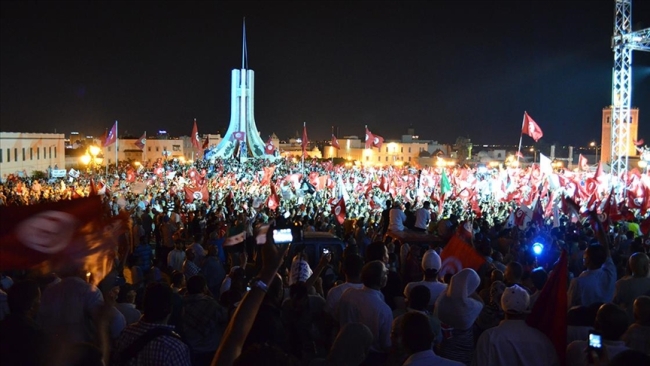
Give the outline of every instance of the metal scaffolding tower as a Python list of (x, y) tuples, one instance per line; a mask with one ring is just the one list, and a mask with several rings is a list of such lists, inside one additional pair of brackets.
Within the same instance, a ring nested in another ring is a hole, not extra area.
[(612, 177), (620, 177), (621, 173), (627, 171), (628, 165), (628, 147), (630, 143), (629, 129), (632, 86), (632, 50), (650, 51), (650, 28), (632, 32), (631, 0), (615, 0), (614, 33), (612, 39), (612, 47), (614, 54), (614, 61), (612, 87), (611, 158), (611, 171)]

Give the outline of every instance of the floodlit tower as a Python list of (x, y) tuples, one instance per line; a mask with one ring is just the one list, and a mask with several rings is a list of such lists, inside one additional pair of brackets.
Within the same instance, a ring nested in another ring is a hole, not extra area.
[(615, 0), (614, 33), (612, 39), (612, 47), (614, 54), (612, 89), (611, 148), (611, 175), (617, 177), (623, 172), (627, 171), (628, 163), (628, 147), (630, 143), (630, 113), (632, 86), (632, 50), (650, 51), (650, 28), (632, 32), (632, 25), (631, 0)]
[(212, 160), (215, 158), (230, 158), (237, 157), (241, 160), (245, 160), (250, 156), (258, 158), (270, 156), (265, 154), (265, 145), (256, 126), (254, 115), (254, 71), (248, 68), (245, 22), (243, 28), (242, 59), (242, 64), (241, 69), (233, 69), (231, 79), (231, 117), (229, 126), (220, 143), (215, 147), (206, 152), (206, 159)]

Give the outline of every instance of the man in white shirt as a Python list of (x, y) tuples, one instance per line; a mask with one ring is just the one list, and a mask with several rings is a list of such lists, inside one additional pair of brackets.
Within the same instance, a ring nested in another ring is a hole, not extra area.
[(483, 332), (478, 340), (473, 360), (472, 365), (477, 366), (505, 365), (512, 366), (552, 366), (559, 365), (557, 354), (553, 345), (546, 335), (537, 329), (526, 325), (525, 318), (530, 309), (530, 300), (528, 291), (516, 284), (506, 289), (501, 298), (501, 304), (505, 314), (505, 319), (496, 327), (491, 328)]
[(418, 285), (423, 285), (428, 288), (431, 293), (431, 297), (428, 305), (427, 310), (432, 311), (435, 302), (441, 293), (447, 290), (447, 285), (438, 281), (438, 272), (441, 266), (441, 259), (435, 250), (429, 249), (424, 255), (421, 262), (422, 268), (424, 272), (424, 279), (421, 281), (408, 283), (404, 290), (404, 295), (408, 300), (411, 290)]
[(430, 221), (430, 201), (425, 201), (422, 208), (418, 209), (415, 213), (416, 219), (414, 229), (415, 231), (426, 232), (428, 228)]
[(169, 252), (167, 258), (167, 262), (168, 266), (172, 268), (175, 271), (182, 271), (182, 267), (184, 260), (185, 262), (186, 255), (181, 241), (177, 241), (175, 245), (174, 249)]
[(389, 212), (389, 222), (388, 231), (404, 231), (404, 224), (406, 220), (406, 216), (399, 202), (395, 202), (392, 209)]
[(345, 291), (351, 288), (360, 289), (364, 286), (361, 280), (361, 273), (364, 263), (363, 258), (356, 254), (349, 254), (344, 259), (342, 265), (342, 271), (345, 276), (345, 282), (330, 289), (326, 296), (326, 302), (323, 310), (336, 320), (336, 313), (341, 297)]
[(391, 309), (386, 303), (380, 290), (387, 284), (388, 270), (382, 261), (373, 261), (368, 263), (363, 267), (361, 275), (364, 286), (360, 289), (348, 289), (341, 298), (338, 309), (338, 317), (341, 328), (349, 323), (361, 323), (367, 326), (373, 334), (373, 340), (366, 364), (380, 364), (384, 362), (391, 345), (390, 333), (393, 318)]

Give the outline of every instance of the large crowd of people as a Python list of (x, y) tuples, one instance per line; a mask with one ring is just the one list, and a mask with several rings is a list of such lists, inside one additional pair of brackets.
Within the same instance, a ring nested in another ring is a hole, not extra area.
[[(48, 272), (26, 268), (0, 271), (0, 359), (3, 365), (463, 365), (599, 365), (650, 364), (650, 265), (647, 254), (646, 201), (638, 202), (647, 177), (634, 172), (623, 178), (632, 194), (610, 191), (599, 173), (545, 172), (538, 168), (477, 171), (468, 167), (453, 168), (365, 167), (321, 161), (281, 159), (182, 163), (167, 160), (136, 167), (125, 163), (101, 172), (79, 172), (60, 180), (7, 176), (0, 185), (0, 212), (8, 214), (25, 206), (100, 195), (106, 216), (129, 216), (130, 224), (111, 256), (111, 271), (103, 278), (98, 278), (85, 267), (72, 265)], [(289, 226), (304, 232), (329, 232), (342, 240), (346, 247), (335, 262), (328, 253), (315, 262), (298, 249), (286, 260), (291, 245), (275, 244), (272, 229)], [(552, 308), (559, 303), (565, 306), (549, 322), (559, 321), (562, 340), (535, 326), (541, 308)], [(480, 265), (461, 265), (450, 271), (447, 261), (453, 243), (460, 243), (480, 259)], [(587, 343), (591, 333), (601, 337), (602, 348)], [(564, 292), (548, 296), (550, 286), (560, 283)]]

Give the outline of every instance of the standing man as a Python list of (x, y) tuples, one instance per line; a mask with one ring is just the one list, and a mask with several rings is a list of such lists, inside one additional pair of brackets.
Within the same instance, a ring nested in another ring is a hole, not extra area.
[(426, 232), (428, 228), (431, 219), (430, 212), (430, 201), (425, 201), (422, 208), (418, 209), (415, 214), (416, 217), (414, 229), (413, 230), (421, 232)]
[(395, 202), (392, 208), (389, 213), (389, 220), (388, 231), (404, 231), (405, 229), (406, 216), (399, 202)]

